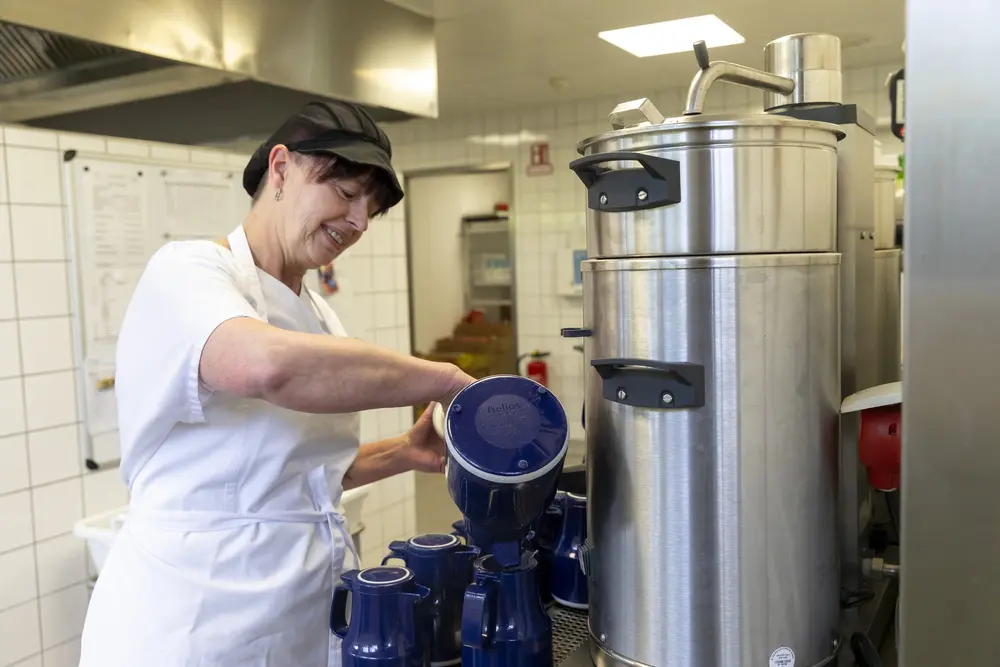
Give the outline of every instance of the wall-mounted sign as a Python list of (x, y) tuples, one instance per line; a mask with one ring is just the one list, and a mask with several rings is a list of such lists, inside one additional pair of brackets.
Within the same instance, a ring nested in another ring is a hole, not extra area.
[(550, 161), (549, 146), (548, 142), (538, 142), (530, 145), (530, 161), (526, 172), (530, 176), (548, 175), (553, 173), (554, 169)]
[(570, 247), (559, 251), (556, 258), (557, 284), (557, 293), (565, 297), (577, 297), (582, 295), (582, 264), (587, 258), (587, 250), (582, 248), (574, 248)]

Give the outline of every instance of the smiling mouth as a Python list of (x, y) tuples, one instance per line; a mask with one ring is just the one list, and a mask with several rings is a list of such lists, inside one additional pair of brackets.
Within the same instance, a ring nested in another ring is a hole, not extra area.
[(338, 231), (328, 228), (323, 228), (327, 233), (334, 241), (336, 243), (341, 246), (346, 246), (346, 241)]

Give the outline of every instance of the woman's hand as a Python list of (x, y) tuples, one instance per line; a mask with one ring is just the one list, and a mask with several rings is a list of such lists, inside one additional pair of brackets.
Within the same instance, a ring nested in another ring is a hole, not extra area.
[[(448, 364), (452, 375), (445, 394), (436, 400), (447, 410), (454, 399), (458, 394), (468, 386), (477, 380), (467, 374), (458, 367), (453, 365)], [(427, 411), (433, 411), (433, 403)]]
[(422, 472), (443, 473), (445, 466), (445, 444), (435, 431), (432, 420), (433, 412), (437, 404), (431, 402), (413, 426), (403, 437), (404, 443), (399, 453), (410, 468)]
[[(438, 405), (438, 402), (431, 402), (414, 425), (404, 437), (403, 456), (415, 471), (444, 473), (447, 447), (433, 425), (433, 414)], [(455, 366), (451, 366), (453, 376), (447, 394), (439, 400), (446, 411), (454, 398), (464, 389), (476, 380)]]

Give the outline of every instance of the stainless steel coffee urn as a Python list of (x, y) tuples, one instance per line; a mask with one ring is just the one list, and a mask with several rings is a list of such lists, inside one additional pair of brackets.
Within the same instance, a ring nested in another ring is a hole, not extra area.
[[(843, 641), (842, 601), (861, 585), (859, 535), (867, 489), (858, 470), (856, 443), (845, 452), (839, 421), (840, 400), (875, 381), (873, 166), (873, 121), (859, 109), (841, 103), (839, 40), (829, 35), (792, 35), (767, 45), (767, 71), (711, 60), (702, 44), (695, 48), (700, 70), (692, 82), (683, 117), (666, 118), (646, 99), (621, 104), (611, 113), (612, 132), (581, 141), (572, 167), (587, 188), (588, 260), (583, 264), (584, 326), (562, 332), (585, 340), (589, 525), (583, 560), (590, 582), (591, 659), (599, 666), (738, 667), (832, 665)], [(705, 115), (705, 98), (720, 80), (765, 90), (765, 113)]]

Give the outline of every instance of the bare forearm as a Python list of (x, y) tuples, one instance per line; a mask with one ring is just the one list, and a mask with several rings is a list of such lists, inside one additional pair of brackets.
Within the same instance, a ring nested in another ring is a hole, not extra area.
[(464, 375), (453, 365), (432, 362), (401, 354), (359, 340), (282, 332), (272, 353), (273, 374), (263, 397), (270, 402), (294, 410), (316, 413), (353, 412), (377, 408), (409, 406), (441, 399), (461, 389), (467, 382)]
[(405, 435), (361, 446), (353, 464), (344, 476), (343, 485), (344, 489), (354, 488), (375, 482), (413, 469), (410, 463), (401, 453), (406, 445)]

